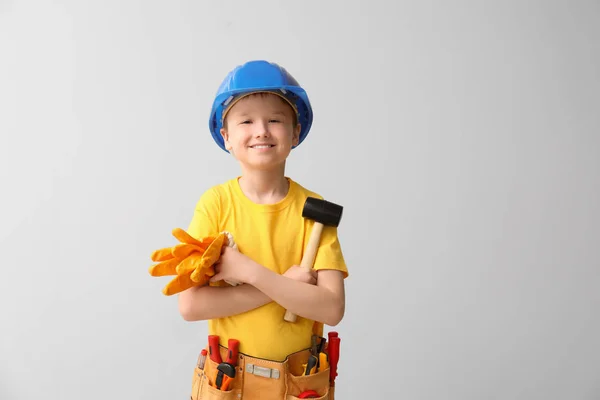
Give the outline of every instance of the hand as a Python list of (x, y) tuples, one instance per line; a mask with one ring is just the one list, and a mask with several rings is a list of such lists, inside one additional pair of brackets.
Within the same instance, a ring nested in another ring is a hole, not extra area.
[(253, 273), (254, 264), (250, 258), (232, 247), (226, 246), (222, 249), (220, 258), (214, 265), (215, 275), (211, 277), (210, 282), (216, 282), (222, 280), (238, 283), (247, 283)]
[(316, 285), (317, 281), (317, 271), (311, 268), (308, 272), (302, 267), (295, 265), (287, 270), (283, 275), (291, 279), (299, 281), (313, 285)]

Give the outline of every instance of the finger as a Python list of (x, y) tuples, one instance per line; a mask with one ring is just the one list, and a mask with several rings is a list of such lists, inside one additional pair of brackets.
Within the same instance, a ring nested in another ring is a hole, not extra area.
[(198, 283), (191, 281), (188, 275), (178, 275), (173, 279), (164, 287), (162, 291), (165, 295), (169, 296), (183, 291), (188, 289), (194, 286), (198, 285)]
[(204, 255), (210, 264), (212, 264), (217, 261), (220, 257), (224, 248), (223, 243), (226, 238), (225, 234), (221, 234), (215, 238), (209, 245), (207, 249), (205, 250)]
[(171, 275), (177, 275), (176, 269), (177, 265), (182, 260), (173, 258), (175, 259), (164, 261), (149, 267), (149, 272), (151, 276), (157, 277)]
[(195, 284), (203, 286), (209, 283), (210, 279), (211, 278), (207, 275), (205, 275)]
[(213, 266), (205, 266), (205, 265), (201, 263), (200, 265), (193, 270), (190, 276), (191, 279), (196, 282), (203, 278), (204, 275), (213, 276), (214, 276), (216, 272)]
[(177, 274), (181, 275), (183, 274), (187, 274), (189, 275), (192, 271), (196, 269), (197, 263), (200, 258), (200, 256), (196, 255), (190, 255), (184, 259), (177, 265), (176, 270)]
[(185, 258), (189, 256), (195, 252), (201, 254), (205, 251), (208, 245), (202, 246), (191, 244), (178, 244), (172, 248), (172, 253), (174, 257)]
[(154, 251), (151, 255), (151, 260), (157, 262), (161, 261), (165, 261), (173, 258), (172, 251), (171, 253), (172, 248), (171, 247), (167, 247), (165, 248), (159, 249)]
[(220, 264), (214, 264), (214, 265), (209, 267), (203, 268), (202, 272), (206, 275), (210, 277), (211, 277), (220, 272), (221, 268)]
[(204, 244), (200, 241), (194, 238), (181, 228), (176, 228), (172, 230), (172, 235), (182, 243), (198, 245), (200, 246)]
[(199, 280), (203, 274), (210, 274), (212, 268), (213, 272), (214, 270), (213, 265), (218, 262), (220, 258), (221, 254), (221, 246), (225, 236), (222, 234), (214, 240), (209, 246), (202, 256), (200, 260), (198, 261), (196, 269), (191, 273), (191, 279), (195, 281)]
[(190, 276), (193, 281), (197, 281), (202, 278), (203, 275), (210, 273), (211, 277), (215, 272), (214, 266), (208, 263), (204, 255), (194, 262), (195, 267)]

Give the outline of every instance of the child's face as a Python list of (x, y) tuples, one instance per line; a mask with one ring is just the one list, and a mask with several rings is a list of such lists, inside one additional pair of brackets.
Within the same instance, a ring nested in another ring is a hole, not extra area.
[(294, 145), (298, 144), (300, 129), (300, 124), (295, 124), (295, 116), (291, 107), (282, 99), (276, 95), (263, 93), (246, 96), (236, 103), (227, 114), (226, 123), (221, 131), (227, 149), (247, 168), (264, 170), (281, 166), (285, 161)]

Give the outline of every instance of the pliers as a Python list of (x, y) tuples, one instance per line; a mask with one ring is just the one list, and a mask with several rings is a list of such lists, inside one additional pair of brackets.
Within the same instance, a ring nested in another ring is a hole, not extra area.
[(311, 340), (311, 353), (309, 356), (307, 363), (303, 366), (305, 367), (304, 371), (304, 375), (310, 375), (315, 374), (319, 366), (319, 355), (320, 351), (319, 350), (323, 344), (322, 342), (320, 347), (317, 343), (317, 335), (312, 335)]
[(217, 367), (217, 371), (213, 386), (218, 389), (226, 392), (236, 375), (236, 369), (239, 345), (239, 340), (235, 339), (229, 339), (226, 360), (219, 363)]

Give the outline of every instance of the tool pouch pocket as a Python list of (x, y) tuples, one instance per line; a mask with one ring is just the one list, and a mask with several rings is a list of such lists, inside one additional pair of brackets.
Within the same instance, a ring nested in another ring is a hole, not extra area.
[(328, 368), (309, 375), (303, 375), (303, 364), (307, 363), (309, 355), (307, 352), (302, 352), (291, 355), (288, 360), (288, 368), (286, 374), (286, 400), (297, 400), (299, 395), (305, 391), (311, 390), (316, 391), (319, 397), (313, 398), (319, 400), (331, 400), (330, 393), (330, 384), (329, 380), (330, 374), (330, 369)]
[(192, 383), (191, 400), (197, 400), (199, 399), (199, 395), (202, 383), (203, 383), (203, 374), (204, 374), (202, 370), (196, 366), (193, 372)]
[(239, 390), (230, 388), (226, 391), (218, 389), (213, 386), (217, 370), (217, 363), (207, 358), (205, 362), (205, 366), (203, 370), (196, 367), (194, 373), (194, 377), (192, 383), (192, 391), (191, 400), (229, 400), (238, 399), (237, 395)]

